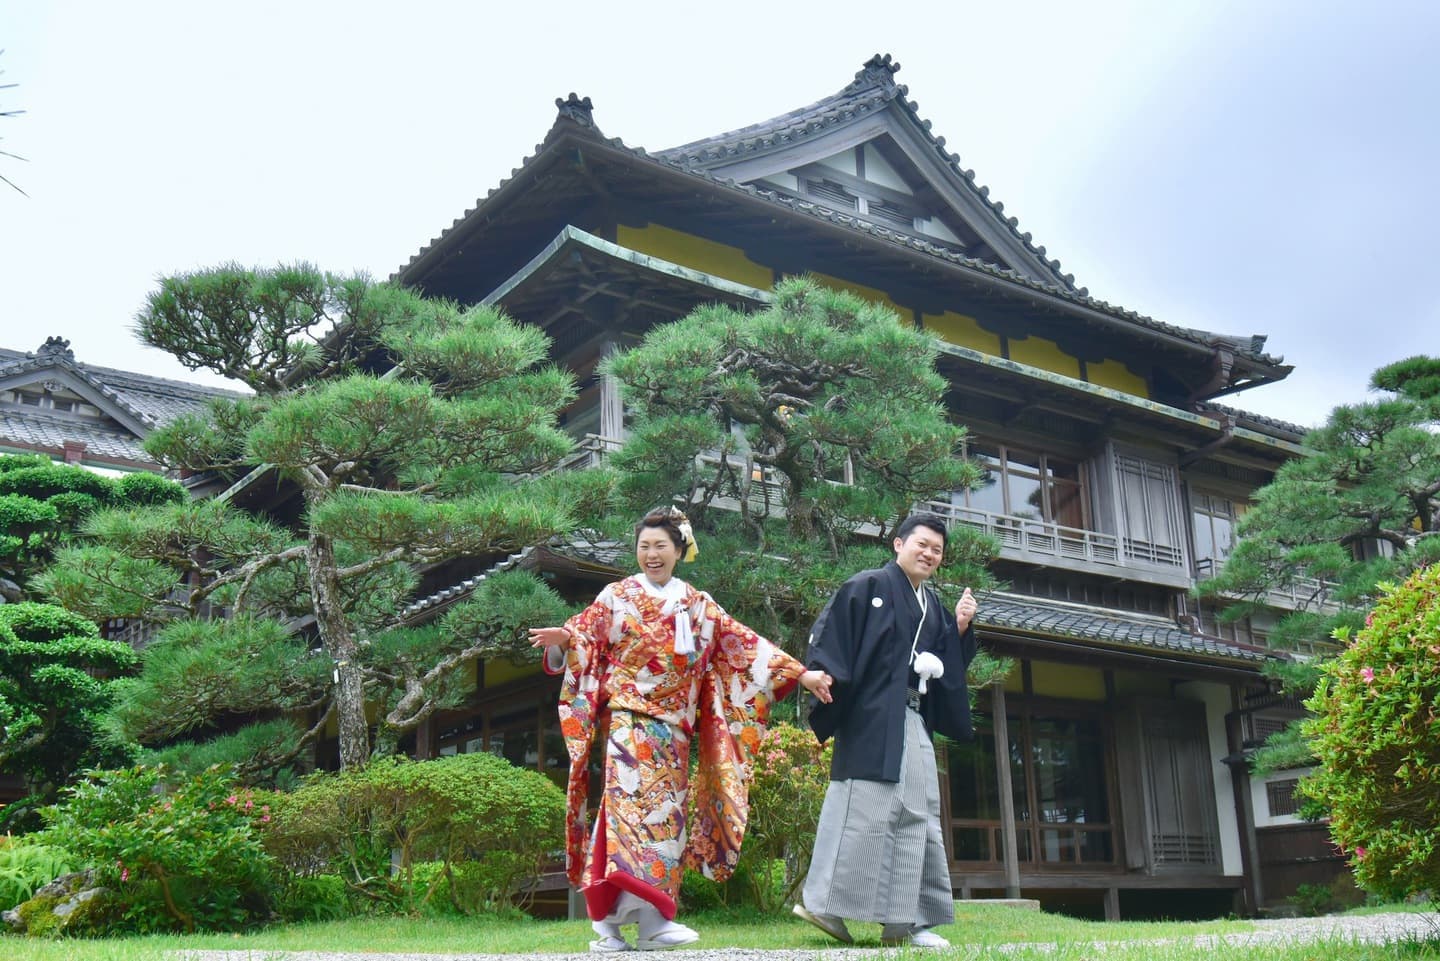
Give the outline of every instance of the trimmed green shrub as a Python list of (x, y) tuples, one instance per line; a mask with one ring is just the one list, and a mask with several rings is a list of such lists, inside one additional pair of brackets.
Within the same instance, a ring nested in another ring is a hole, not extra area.
[[(419, 762), (396, 758), (378, 759), (362, 770), (312, 775), (294, 792), (269, 796), (274, 816), (263, 836), (269, 853), (296, 874), (333, 873), (342, 876), (353, 891), (383, 907), (414, 913), (427, 909), (437, 897), (448, 897), (456, 911), (466, 914), (504, 910), (563, 842), (564, 795), (547, 777), (489, 754), (469, 754)], [(417, 866), (429, 860), (438, 863), (425, 884), (416, 884)]]
[(182, 503), (190, 498), (183, 486), (159, 475), (146, 472), (137, 472), (125, 475), (118, 480), (116, 500), (123, 505), (154, 505), (166, 503)]
[(269, 916), (274, 863), (259, 841), (257, 827), (269, 819), (269, 810), (236, 784), (230, 775), (216, 768), (188, 778), (175, 778), (164, 767), (136, 767), (127, 770), (95, 773), (68, 789), (63, 802), (42, 812), (47, 823), (42, 839), (67, 846), (94, 871), (96, 882), (110, 890), (121, 918), (113, 924), (119, 930), (142, 933), (175, 930), (234, 930)]
[(129, 671), (138, 660), (133, 650), (122, 642), (102, 639), (95, 623), (54, 605), (26, 602), (0, 605), (0, 769), (21, 775), (31, 796), (24, 804), (6, 807), (0, 817), (8, 830), (26, 830), (38, 826), (33, 815), (34, 804), (54, 802), (58, 789), (86, 767), (127, 764), (133, 755), (127, 746), (109, 735), (102, 716), (110, 704), (115, 687), (105, 676)]
[(1358, 885), (1390, 898), (1440, 890), (1440, 565), (1419, 569), (1400, 586), (1381, 585), (1382, 596), (1354, 638), (1342, 631), (1336, 637), (1349, 643), (1344, 651), (1325, 665), (1320, 683), (1307, 705), (1316, 715), (1304, 725), (1320, 766), (1300, 783), (1302, 791), (1327, 807), (1333, 841), (1349, 854)]

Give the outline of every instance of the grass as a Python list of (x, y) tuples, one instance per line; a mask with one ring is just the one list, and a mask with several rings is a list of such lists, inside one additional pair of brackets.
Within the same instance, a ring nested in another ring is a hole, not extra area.
[[(49, 941), (0, 936), (0, 957), (7, 961), (160, 961), (181, 950), (223, 949), (252, 952), (250, 961), (266, 961), (274, 952), (309, 951), (432, 954), (531, 954), (584, 952), (592, 935), (585, 922), (380, 918), (279, 926), (241, 935), (154, 936), (119, 939)], [(1230, 920), (1203, 922), (1089, 922), (1058, 915), (996, 906), (962, 906), (954, 926), (940, 929), (955, 945), (943, 958), (1031, 961), (1259, 961), (1378, 961), (1390, 959), (1440, 958), (1440, 940), (1369, 947), (1334, 940), (1303, 945), (1238, 945), (1190, 943), (1196, 937), (1235, 935), (1255, 930), (1249, 922)], [(755, 915), (699, 913), (684, 918), (703, 935), (699, 947), (810, 949), (822, 957), (839, 947), (809, 926), (791, 917), (776, 919)], [(878, 948), (878, 925), (851, 925), (859, 948)], [(883, 957), (936, 957), (929, 952), (886, 952)], [(1118, 942), (1097, 949), (1094, 942)]]

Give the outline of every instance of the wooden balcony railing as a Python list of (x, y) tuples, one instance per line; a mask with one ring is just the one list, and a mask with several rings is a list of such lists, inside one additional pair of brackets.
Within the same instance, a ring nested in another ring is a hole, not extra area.
[[(938, 514), (953, 523), (980, 530), (1000, 542), (1002, 558), (1081, 569), (1112, 568), (1130, 578), (1156, 581), (1175, 586), (1189, 586), (1191, 579), (1185, 556), (1180, 548), (1117, 535), (1068, 527), (1035, 519), (998, 514), (941, 501), (927, 501), (919, 508)], [(619, 449), (623, 441), (587, 433), (574, 453), (561, 464), (561, 469), (579, 469), (599, 463), (605, 455)], [(784, 485), (765, 473), (752, 477), (748, 499), (751, 510), (783, 513)], [(702, 454), (699, 461), (712, 466), (720, 464), (718, 454)], [(743, 462), (732, 457), (732, 468), (743, 471)]]
[[(1340, 610), (1340, 604), (1334, 597), (1335, 583), (1311, 577), (1295, 577), (1289, 584), (1270, 588), (1260, 600), (1265, 605), (1286, 610), (1313, 610), (1330, 613)], [(1202, 580), (1214, 576), (1222, 562), (1212, 558), (1203, 558), (1196, 561), (1197, 579)], [(1224, 594), (1228, 597), (1236, 595)]]
[(1003, 515), (942, 501), (927, 501), (921, 507), (953, 522), (985, 533), (1001, 543), (1001, 557), (1035, 563), (1059, 562), (1060, 566), (1125, 569), (1127, 576), (1159, 574), (1166, 583), (1188, 581), (1189, 575), (1183, 552), (1179, 548), (1112, 534), (1069, 527), (1040, 520)]

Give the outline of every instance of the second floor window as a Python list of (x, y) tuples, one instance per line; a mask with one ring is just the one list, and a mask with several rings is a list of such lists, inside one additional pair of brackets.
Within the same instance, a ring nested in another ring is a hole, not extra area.
[(1087, 529), (1081, 466), (1076, 462), (1029, 450), (981, 442), (970, 445), (969, 454), (988, 470), (988, 475), (976, 489), (954, 495), (954, 501), (968, 507), (997, 515), (1050, 522), (1070, 528)]
[(1198, 566), (1206, 569), (1201, 573), (1215, 573), (1234, 547), (1236, 522), (1243, 511), (1243, 505), (1217, 495), (1197, 491), (1192, 493), (1192, 516), (1194, 528), (1195, 558)]

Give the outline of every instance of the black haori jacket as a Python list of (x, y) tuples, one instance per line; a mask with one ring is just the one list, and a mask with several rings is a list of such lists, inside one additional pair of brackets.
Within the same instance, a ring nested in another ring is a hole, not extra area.
[[(813, 627), (806, 659), (807, 668), (824, 670), (834, 677), (833, 704), (816, 703), (809, 716), (810, 724), (821, 743), (833, 736), (835, 741), (831, 770), (832, 780), (856, 779), (899, 782), (903, 747), (907, 688), (917, 688), (918, 680), (909, 663), (911, 647), (922, 614), (913, 589), (901, 568), (893, 561), (883, 567), (855, 574), (836, 592)], [(973, 626), (959, 635), (953, 614), (927, 583), (927, 611), (915, 652), (928, 651), (941, 659), (945, 669), (943, 677), (929, 680), (920, 711), (927, 730), (963, 742), (974, 738), (965, 675), (976, 649)]]

